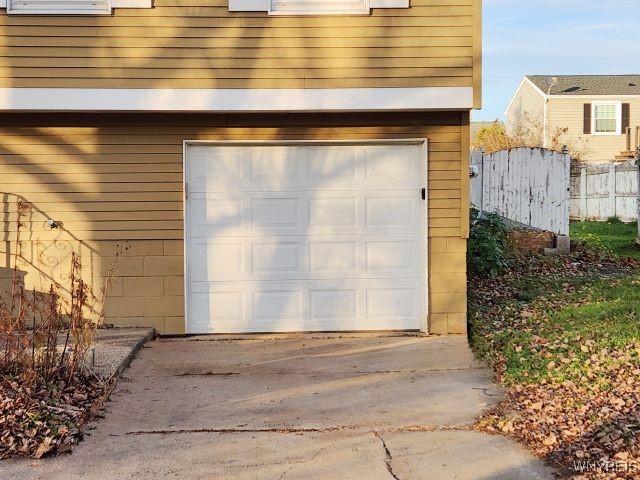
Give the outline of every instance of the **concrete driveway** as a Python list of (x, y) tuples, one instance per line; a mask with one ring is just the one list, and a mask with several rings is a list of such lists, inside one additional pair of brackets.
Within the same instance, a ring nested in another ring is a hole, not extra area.
[(502, 437), (495, 437), (469, 431), (468, 427), (483, 410), (501, 399), (488, 371), (478, 368), (463, 337), (365, 336), (350, 338), (341, 336), (284, 338), (253, 337), (248, 339), (210, 337), (164, 340), (149, 343), (121, 378), (109, 404), (106, 418), (97, 422), (96, 428), (70, 455), (52, 460), (4, 463), (6, 479), (123, 479), (127, 478), (230, 479), (465, 479), (530, 480), (552, 478), (550, 471), (518, 445)]

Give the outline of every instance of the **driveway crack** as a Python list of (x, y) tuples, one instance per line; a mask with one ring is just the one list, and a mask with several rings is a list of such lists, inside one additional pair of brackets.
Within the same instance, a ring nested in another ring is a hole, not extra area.
[(385, 459), (384, 459), (386, 467), (390, 475), (396, 480), (400, 480), (398, 476), (394, 472), (392, 467), (392, 463), (391, 463), (393, 459), (390, 451), (383, 437), (378, 431), (373, 431), (374, 435), (381, 441), (383, 448), (385, 452)]

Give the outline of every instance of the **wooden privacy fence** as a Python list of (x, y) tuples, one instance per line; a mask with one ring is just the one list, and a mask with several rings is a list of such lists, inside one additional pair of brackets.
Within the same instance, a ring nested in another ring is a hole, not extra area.
[(518, 148), (485, 155), (481, 150), (472, 151), (471, 164), (476, 166), (477, 176), (471, 180), (471, 199), (473, 204), (482, 211), (495, 212), (510, 220), (539, 229), (553, 232), (560, 235), (569, 235), (569, 197), (570, 175), (570, 155), (539, 148)]
[(571, 174), (571, 198), (570, 211), (571, 219), (604, 221), (615, 216), (624, 222), (637, 221), (639, 212), (638, 175), (638, 167), (633, 160), (625, 163), (611, 164), (585, 165), (573, 168)]

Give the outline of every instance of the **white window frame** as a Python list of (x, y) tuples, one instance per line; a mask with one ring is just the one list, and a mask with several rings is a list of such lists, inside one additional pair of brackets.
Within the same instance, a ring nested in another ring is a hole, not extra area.
[[(614, 136), (622, 134), (622, 101), (599, 101), (595, 102), (592, 102), (592, 110), (591, 114), (592, 128), (592, 134), (596, 136)], [(597, 132), (596, 127), (597, 124), (596, 120), (596, 106), (611, 106), (611, 105), (615, 106), (616, 110), (616, 132)]]
[[(331, 8), (331, 4), (324, 8), (315, 8), (312, 6), (295, 5), (294, 8), (274, 8), (273, 4), (274, 0), (229, 0), (228, 7), (229, 11), (234, 12), (266, 12), (271, 16), (293, 16), (316, 15), (369, 15), (371, 9), (382, 8), (410, 8), (410, 0), (345, 0), (344, 5), (352, 4), (353, 9), (339, 8)], [(320, 5), (322, 0), (317, 0)]]
[(152, 0), (106, 0), (103, 5), (95, 6), (91, 6), (91, 1), (87, 0), (85, 4), (77, 7), (73, 7), (63, 0), (58, 2), (52, 1), (40, 8), (25, 8), (19, 4), (24, 2), (24, 0), (0, 0), (0, 8), (6, 8), (9, 15), (111, 15), (114, 8), (152, 8)]
[(268, 14), (274, 16), (292, 16), (315, 15), (368, 15), (370, 11), (369, 0), (347, 0), (323, 3), (323, 0), (318, 0), (314, 6), (304, 2), (293, 0), (269, 0), (269, 7)]

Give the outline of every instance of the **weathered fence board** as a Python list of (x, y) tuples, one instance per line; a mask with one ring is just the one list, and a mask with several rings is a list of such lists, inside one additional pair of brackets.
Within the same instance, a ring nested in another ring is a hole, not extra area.
[(473, 151), (471, 162), (477, 168), (478, 176), (471, 181), (471, 202), (483, 211), (496, 212), (510, 220), (561, 235), (569, 235), (569, 211), (570, 159), (568, 155), (539, 148), (521, 148), (497, 152), (492, 154), (484, 154), (480, 151)]
[(615, 216), (624, 222), (637, 221), (639, 209), (638, 198), (638, 167), (633, 161), (628, 163), (585, 165), (572, 169), (571, 176), (571, 200), (570, 211), (571, 219), (604, 221)]

